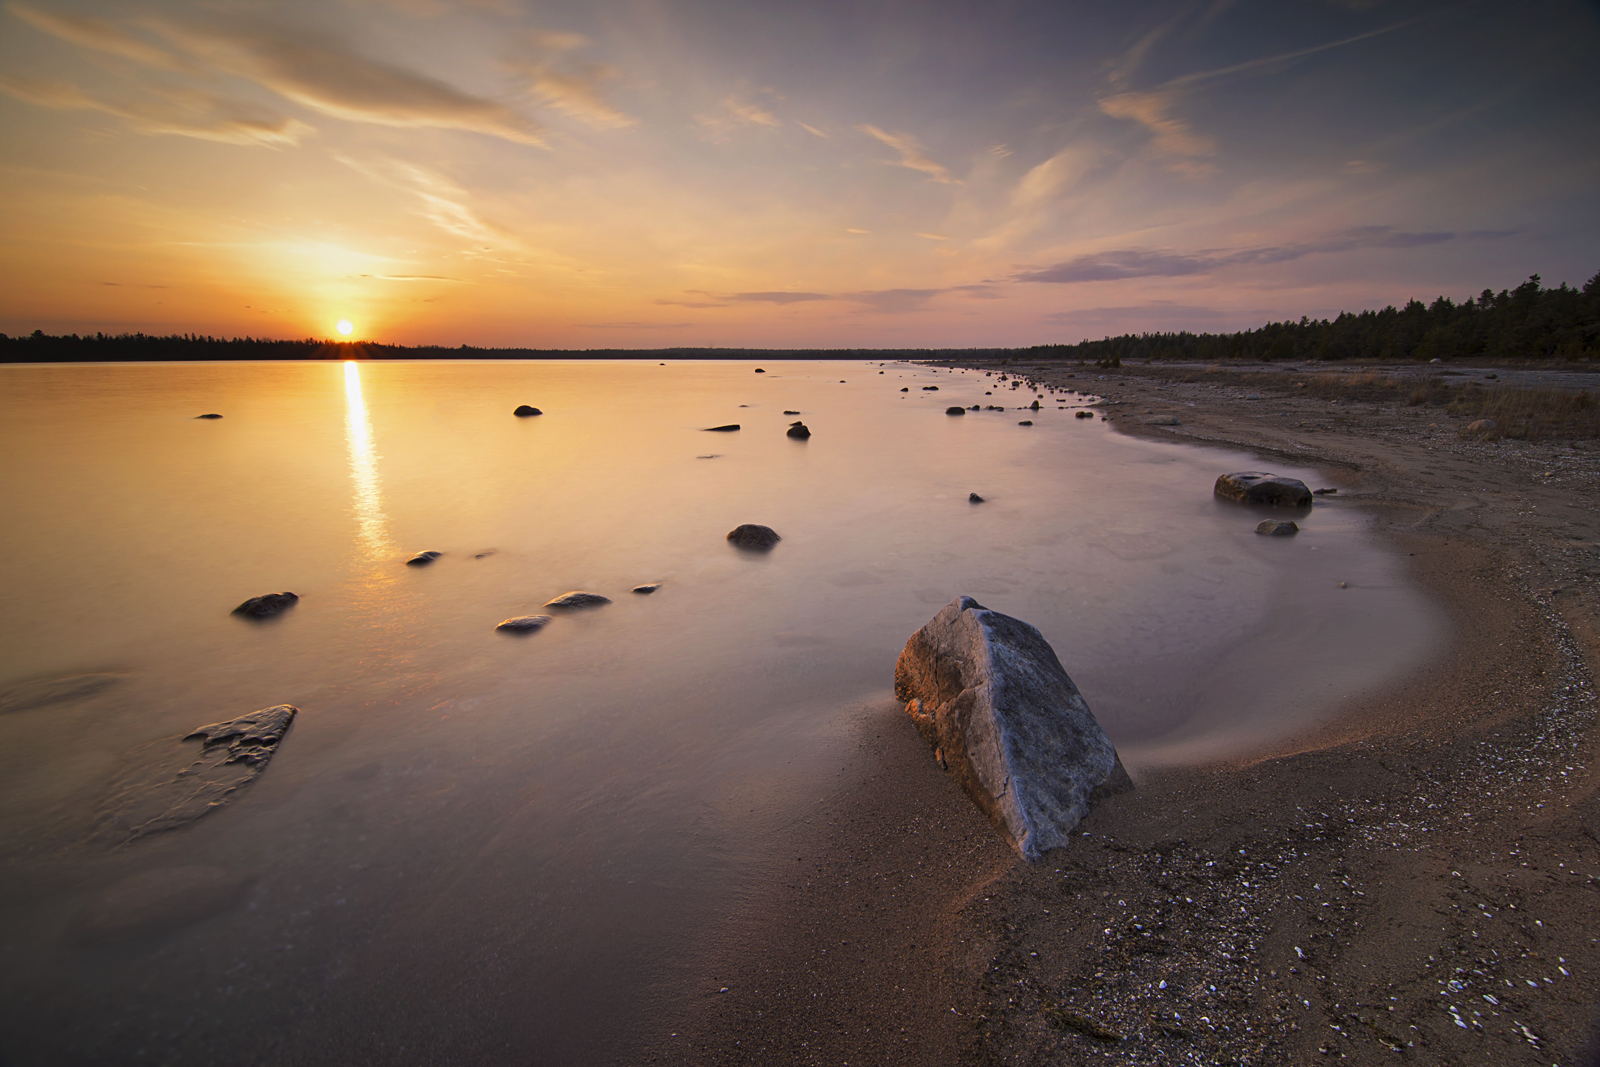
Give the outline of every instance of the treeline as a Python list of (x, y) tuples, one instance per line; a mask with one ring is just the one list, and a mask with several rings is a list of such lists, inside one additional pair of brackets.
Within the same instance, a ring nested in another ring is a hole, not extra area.
[(1496, 361), (1535, 360), (1591, 361), (1600, 358), (1600, 276), (1599, 272), (1578, 290), (1563, 283), (1554, 289), (1542, 288), (1538, 274), (1513, 290), (1489, 291), (1457, 303), (1442, 295), (1427, 306), (1415, 298), (1399, 309), (1389, 306), (1380, 311), (1345, 312), (1333, 319), (1270, 323), (1258, 329), (1229, 334), (1167, 333), (1132, 334), (1069, 345), (1038, 346), (1039, 353), (1112, 366), (1131, 359), (1195, 361), (1254, 360), (1453, 360), (1479, 358)]
[(802, 349), (790, 350), (680, 347), (665, 349), (550, 349), (419, 346), (404, 346), (373, 343), (243, 338), (226, 339), (194, 334), (159, 336), (142, 334), (48, 335), (36, 330), (30, 335), (12, 338), (0, 333), (0, 362), (141, 362), (174, 361), (404, 359), (714, 359), (747, 360), (758, 359), (964, 360), (1005, 358), (1021, 351), (1012, 349)]

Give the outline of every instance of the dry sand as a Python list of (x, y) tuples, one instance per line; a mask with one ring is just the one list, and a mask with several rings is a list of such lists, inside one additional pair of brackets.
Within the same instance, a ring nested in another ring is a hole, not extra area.
[[(1131, 433), (1243, 449), (1326, 471), (1339, 506), (1364, 507), (1455, 622), (1449, 648), (1399, 686), (1357, 700), (1312, 733), (1223, 765), (1160, 772), (1092, 812), (1072, 845), (1033, 867), (1019, 862), (935, 763), (897, 707), (882, 707), (863, 727), (857, 780), (819, 802), (794, 828), (792, 872), (730, 920), (708, 951), (703, 987), (632, 1061), (668, 1064), (1285, 1064), (1572, 1065), (1598, 1062), (1592, 1043), (1600, 1004), (1600, 812), (1594, 672), (1600, 657), (1600, 441), (1478, 441), (1441, 409), (1312, 399), (1285, 369), (1279, 382), (1206, 368), (1087, 368), (1058, 364), (1006, 365), (1006, 373), (1104, 396), (1111, 423)], [(1157, 427), (1143, 420), (1170, 413), (1181, 424)]]

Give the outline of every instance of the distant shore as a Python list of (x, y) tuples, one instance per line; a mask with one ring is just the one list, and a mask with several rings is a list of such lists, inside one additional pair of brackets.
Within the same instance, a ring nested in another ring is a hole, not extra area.
[[(1362, 1063), (1587, 1065), (1600, 1001), (1600, 744), (1594, 683), (1600, 647), (1600, 444), (1579, 415), (1520, 440), (1471, 424), (1473, 391), (1396, 392), (1372, 366), (1090, 368), (1053, 362), (940, 361), (1101, 395), (1110, 424), (1128, 434), (1240, 450), (1324, 470), (1341, 506), (1361, 507), (1454, 623), (1448, 648), (1401, 683), (1361, 697), (1308, 733), (1218, 765), (1158, 773), (1091, 813), (1079, 842), (1032, 867), (1016, 861), (889, 706), (863, 725), (857, 778), (808, 813), (794, 843), (795, 871), (729, 933), (705, 994), (641, 1058), (669, 1064), (967, 1064)], [(1263, 663), (1263, 682), (1296, 701), (1293, 679)], [(1470, 373), (1491, 392), (1501, 374), (1480, 366)]]

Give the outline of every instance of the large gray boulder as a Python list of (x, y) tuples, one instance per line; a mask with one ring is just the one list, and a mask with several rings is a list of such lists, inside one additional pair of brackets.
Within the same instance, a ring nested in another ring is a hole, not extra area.
[(1214, 489), (1215, 495), (1241, 503), (1299, 507), (1311, 506), (1313, 496), (1308, 487), (1301, 481), (1264, 472), (1247, 471), (1224, 474), (1217, 479)]
[(985, 608), (971, 597), (955, 598), (909, 639), (896, 665), (895, 692), (940, 762), (1017, 851), (1032, 862), (1049, 849), (1062, 846), (1096, 799), (1133, 788), (1117, 753), (1044, 637), (1032, 625)]

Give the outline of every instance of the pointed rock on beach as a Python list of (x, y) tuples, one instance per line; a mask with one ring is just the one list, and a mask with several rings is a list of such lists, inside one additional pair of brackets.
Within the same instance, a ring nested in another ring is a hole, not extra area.
[(909, 639), (896, 665), (895, 694), (943, 765), (1019, 854), (1034, 862), (1047, 850), (1067, 844), (1070, 832), (1100, 798), (1133, 788), (1114, 748), (1044, 637), (1032, 625), (985, 608), (970, 596), (956, 597)]

